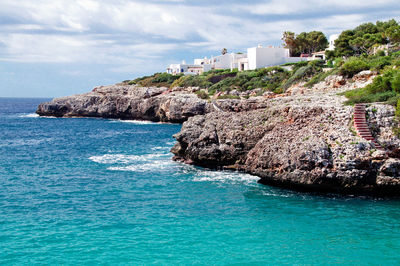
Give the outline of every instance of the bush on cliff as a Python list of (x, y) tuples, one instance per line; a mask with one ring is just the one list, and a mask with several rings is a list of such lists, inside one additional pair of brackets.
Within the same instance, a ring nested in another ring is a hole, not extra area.
[(196, 91), (195, 93), (199, 98), (204, 99), (209, 99), (209, 95), (203, 90), (198, 90), (200, 91)]
[(133, 80), (128, 81), (124, 81), (124, 83), (128, 83), (130, 85), (138, 85), (146, 87), (170, 87), (173, 83), (173, 82), (178, 79), (183, 75), (173, 75), (166, 73), (155, 73), (154, 75), (141, 77)]
[[(307, 81), (315, 75), (316, 75), (322, 72), (322, 68), (323, 64), (320, 60), (314, 60), (316, 61), (304, 62), (298, 63), (293, 69), (291, 75), (289, 79), (288, 78), (284, 84), (283, 82), (282, 88), (285, 90), (292, 86), (293, 85), (301, 81)], [(304, 66), (304, 63), (308, 63), (306, 64)]]
[(339, 69), (339, 74), (343, 76), (349, 77), (349, 78), (360, 72), (364, 70), (368, 70), (370, 67), (366, 59), (357, 57), (352, 57), (343, 63), (343, 64)]
[(384, 71), (382, 75), (378, 76), (374, 79), (372, 83), (363, 88), (353, 90), (345, 92), (344, 94), (348, 99), (347, 104), (363, 103), (374, 102), (387, 102), (392, 104), (396, 104), (398, 99), (400, 95), (400, 70), (396, 69), (389, 68)]

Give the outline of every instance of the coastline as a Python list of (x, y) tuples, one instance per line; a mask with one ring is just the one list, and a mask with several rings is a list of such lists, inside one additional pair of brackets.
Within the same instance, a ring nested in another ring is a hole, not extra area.
[(230, 99), (206, 101), (197, 97), (190, 89), (180, 88), (174, 91), (162, 88), (115, 85), (98, 88), (90, 93), (55, 99), (51, 102), (39, 105), (37, 113), (41, 115), (52, 115), (60, 117), (99, 117), (124, 120), (128, 119), (157, 122), (183, 123), (181, 132), (175, 135), (177, 142), (171, 150), (175, 160), (204, 167), (216, 169), (238, 170), (261, 177), (259, 183), (304, 191), (396, 197), (400, 195), (400, 180), (397, 173), (400, 168), (400, 160), (395, 154), (400, 143), (391, 130), (394, 123), (394, 108), (387, 105), (372, 104), (368, 109), (369, 122), (380, 129), (373, 134), (390, 152), (377, 151), (373, 144), (355, 135), (352, 126), (353, 107), (343, 105), (345, 98), (337, 93), (367, 85), (375, 76), (362, 74), (338, 85), (338, 78), (332, 77), (314, 86), (310, 89), (298, 84), (290, 88), (285, 95), (278, 97), (257, 96), (246, 99)]

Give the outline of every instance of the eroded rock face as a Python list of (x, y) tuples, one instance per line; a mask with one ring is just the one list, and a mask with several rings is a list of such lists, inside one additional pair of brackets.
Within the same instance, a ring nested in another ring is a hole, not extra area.
[(50, 102), (41, 104), (36, 112), (40, 115), (63, 117), (96, 117), (145, 120), (181, 123), (185, 121), (180, 132), (174, 136), (178, 142), (172, 149), (175, 160), (206, 167), (230, 169), (243, 171), (259, 176), (261, 183), (305, 190), (359, 194), (391, 195), (400, 196), (400, 141), (393, 132), (393, 127), (396, 123), (393, 107), (380, 104), (371, 105), (367, 108), (368, 124), (378, 142), (385, 147), (385, 151), (376, 150), (373, 144), (357, 136), (353, 127), (353, 107), (343, 105), (345, 98), (336, 94), (349, 89), (365, 86), (373, 81), (374, 73), (363, 73), (350, 82), (338, 76), (332, 76), (310, 88), (301, 86), (293, 87), (288, 93), (280, 95), (268, 95), (240, 99), (202, 100), (192, 93), (200, 88), (147, 88), (124, 85), (115, 85), (96, 88), (89, 93), (54, 99)]
[[(376, 151), (374, 145), (355, 135), (352, 126), (353, 107), (341, 105), (345, 99), (333, 93), (315, 93), (311, 95), (294, 96), (265, 100), (265, 107), (256, 110), (237, 112), (217, 112), (191, 118), (183, 124), (182, 131), (174, 136), (178, 142), (171, 151), (175, 154), (175, 159), (207, 167), (235, 169), (258, 175), (261, 183), (299, 189), (360, 194), (394, 194), (400, 196), (399, 159), (390, 158), (388, 152)], [(392, 107), (380, 105), (378, 113), (386, 118), (379, 131), (386, 134), (378, 139), (385, 143), (392, 143), (397, 147), (397, 142), (391, 130), (393, 118)]]
[(109, 118), (132, 119), (181, 123), (190, 117), (196, 115), (201, 115), (209, 112), (212, 108), (208, 102), (199, 98), (194, 94), (182, 91), (176, 92), (171, 92), (166, 88), (158, 88), (154, 87), (148, 88), (125, 85), (114, 85), (96, 88), (91, 92), (79, 95), (57, 98), (50, 102), (40, 104), (36, 112), (40, 115), (62, 117), (98, 117)]

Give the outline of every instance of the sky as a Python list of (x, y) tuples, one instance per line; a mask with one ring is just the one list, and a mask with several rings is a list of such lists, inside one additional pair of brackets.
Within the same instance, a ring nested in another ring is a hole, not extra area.
[(87, 92), (96, 86), (111, 84), (141, 76), (165, 71), (167, 65), (185, 60), (190, 63), (195, 58), (220, 54), (221, 48), (227, 48), (229, 52), (246, 52), (246, 48), (261, 45), (281, 45), (282, 32), (288, 30), (298, 33), (304, 31), (319, 30), (328, 35), (338, 33), (346, 29), (351, 29), (364, 22), (374, 22), (393, 18), (400, 22), (400, 0), (331, 0), (327, 1), (311, 0), (255, 0), (251, 1), (239, 0), (150, 0), (146, 1), (122, 0), (0, 0), (0, 97), (57, 97)]

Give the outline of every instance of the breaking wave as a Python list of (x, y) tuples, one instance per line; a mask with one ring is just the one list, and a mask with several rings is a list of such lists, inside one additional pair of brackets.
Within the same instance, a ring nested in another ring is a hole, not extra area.
[(27, 114), (20, 115), (17, 117), (24, 118), (35, 118), (39, 117), (39, 115), (35, 113), (31, 113)]
[(148, 161), (152, 159), (157, 158), (168, 156), (170, 154), (160, 153), (155, 153), (157, 154), (136, 155), (113, 154), (107, 154), (99, 156), (93, 156), (89, 157), (90, 160), (97, 163), (104, 164), (126, 164), (138, 162), (143, 162)]
[(259, 180), (259, 177), (248, 174), (236, 172), (226, 171), (219, 171), (203, 170), (199, 170), (194, 176), (192, 181), (197, 182), (221, 182), (225, 183), (227, 182), (232, 183), (241, 182), (239, 183), (254, 184)]

